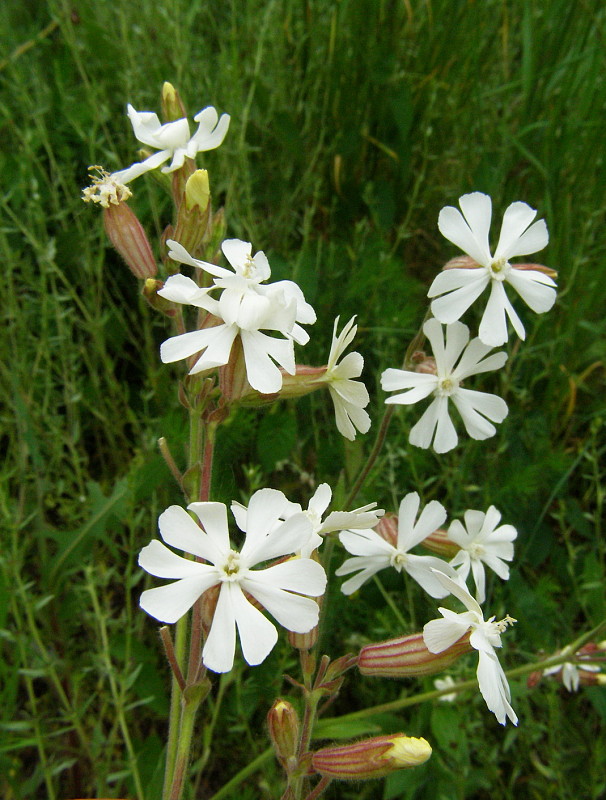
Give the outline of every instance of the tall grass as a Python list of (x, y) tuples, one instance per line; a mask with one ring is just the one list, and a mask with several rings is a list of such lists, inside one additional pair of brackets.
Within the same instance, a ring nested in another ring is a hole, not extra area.
[[(515, 199), (527, 200), (547, 221), (552, 239), (541, 259), (560, 271), (558, 304), (553, 314), (529, 323), (529, 342), (512, 357), (501, 387), (512, 411), (491, 451), (473, 445), (443, 460), (405, 445), (409, 416), (392, 425), (390, 444), (365, 491), (391, 508), (410, 488), (448, 503), (452, 513), (493, 502), (520, 531), (519, 565), (505, 589), (493, 587), (493, 603), (519, 617), (510, 664), (563, 643), (605, 617), (603, 507), (606, 214), (603, 136), (606, 12), (599, 3), (414, 0), (223, 0), (10, 2), (0, 6), (1, 255), (3, 267), (0, 443), (7, 456), (0, 471), (2, 534), (0, 589), (2, 740), (0, 751), (0, 794), (12, 800), (85, 796), (158, 796), (167, 675), (153, 633), (135, 605), (142, 578), (135, 564), (137, 550), (155, 534), (157, 511), (179, 498), (154, 443), (163, 434), (180, 457), (185, 434), (172, 379), (156, 354), (165, 329), (137, 296), (135, 281), (106, 243), (99, 218), (78, 199), (90, 164), (124, 168), (136, 158), (125, 106), (156, 111), (162, 81), (175, 83), (193, 113), (209, 103), (232, 115), (231, 131), (222, 149), (206, 155), (215, 202), (226, 202), (229, 231), (268, 253), (275, 277), (295, 277), (321, 320), (304, 359), (319, 364), (326, 357), (333, 317), (357, 314), (376, 419), (383, 395), (372, 383), (380, 368), (397, 363), (424, 314), (426, 286), (442, 263), (455, 253), (436, 230), (437, 211), (471, 189), (490, 193), (499, 212)], [(494, 731), (471, 696), (469, 720), (445, 704), (422, 709), (404, 721), (440, 744), (429, 767), (387, 781), (383, 797), (599, 798), (604, 793), (604, 692), (596, 688), (571, 696), (546, 685), (531, 691), (515, 687), (522, 724), (517, 731)], [(342, 487), (369, 445), (365, 442), (344, 450), (315, 396), (295, 412), (279, 407), (272, 418), (252, 413), (223, 434), (218, 500), (248, 495), (281, 466), (294, 498), (305, 496), (305, 474)], [(261, 668), (232, 675), (236, 691), (216, 707), (220, 746), (200, 751), (210, 764), (190, 796), (209, 797), (264, 746), (256, 736), (277, 670), (289, 671), (286, 649)], [(393, 632), (395, 621), (372, 589), (367, 597), (338, 606), (343, 619), (367, 619), (357, 641)], [(166, 224), (166, 203), (157, 185), (148, 178), (137, 181), (136, 212), (158, 234)], [(393, 698), (408, 686), (362, 683), (356, 695), (345, 690), (338, 713)], [(268, 760), (241, 797), (275, 797), (276, 772)], [(379, 788), (334, 791), (333, 797), (378, 797)], [(311, 407), (327, 420), (309, 431), (306, 421)], [(277, 425), (290, 432), (268, 449), (267, 440)], [(339, 652), (347, 645), (336, 626), (329, 645)], [(384, 718), (384, 731), (403, 722)]]

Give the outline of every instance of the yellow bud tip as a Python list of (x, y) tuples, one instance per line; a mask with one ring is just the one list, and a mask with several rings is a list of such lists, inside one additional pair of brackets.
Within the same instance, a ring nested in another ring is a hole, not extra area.
[(185, 191), (187, 208), (190, 210), (196, 205), (203, 211), (205, 211), (210, 198), (210, 189), (207, 169), (197, 169), (189, 178), (186, 183)]
[(174, 87), (170, 82), (167, 81), (163, 83), (162, 90), (162, 97), (165, 102), (169, 102), (174, 101), (176, 95), (176, 91)]
[(601, 686), (605, 686), (606, 684), (606, 674), (604, 673), (597, 673), (596, 675), (596, 679), (597, 685)]
[(391, 749), (383, 757), (390, 760), (394, 768), (405, 768), (419, 765), (428, 760), (432, 753), (432, 749), (429, 743), (423, 738), (418, 738), (405, 736), (401, 736), (393, 740)]

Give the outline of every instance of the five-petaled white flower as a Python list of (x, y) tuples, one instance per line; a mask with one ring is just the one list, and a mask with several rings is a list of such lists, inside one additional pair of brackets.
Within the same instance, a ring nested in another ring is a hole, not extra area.
[(245, 591), (271, 613), (278, 623), (290, 631), (306, 633), (318, 624), (318, 604), (308, 596), (322, 596), (327, 582), (322, 566), (311, 559), (293, 558), (265, 568), (253, 569), (254, 565), (295, 553), (309, 540), (312, 525), (304, 514), (298, 514), (277, 525), (284, 506), (284, 495), (272, 489), (263, 489), (253, 494), (247, 510), (235, 514), (237, 524), (247, 536), (239, 552), (230, 545), (225, 504), (215, 502), (196, 502), (187, 506), (200, 520), (202, 528), (180, 506), (172, 506), (159, 517), (160, 534), (166, 543), (208, 562), (201, 563), (178, 556), (156, 539), (144, 547), (139, 556), (139, 566), (156, 577), (177, 579), (174, 583), (144, 591), (139, 602), (144, 611), (162, 622), (173, 623), (186, 613), (204, 592), (215, 586), (221, 586), (211, 627), (202, 652), (203, 663), (214, 672), (228, 672), (233, 666), (237, 628), (245, 661), (255, 666), (265, 659), (277, 641), (276, 627), (246, 598)]
[[(269, 265), (262, 251), (252, 257), (250, 244), (234, 240), (228, 240), (222, 244), (224, 252), (232, 264), (236, 264), (236, 273), (192, 258), (182, 246), (171, 240), (171, 258), (211, 271), (217, 276), (212, 287), (200, 288), (192, 279), (180, 274), (169, 277), (159, 295), (174, 302), (192, 305), (206, 310), (219, 319), (220, 324), (172, 337), (161, 345), (160, 354), (163, 363), (169, 363), (201, 353), (189, 373), (193, 374), (228, 364), (234, 340), (240, 336), (248, 381), (254, 390), (267, 394), (278, 392), (282, 386), (282, 374), (275, 361), (290, 375), (296, 372), (293, 340), (303, 344), (310, 338), (296, 321), (315, 322), (315, 314), (297, 285), (289, 281), (266, 285), (261, 284), (270, 274)], [(262, 330), (276, 331), (285, 338), (278, 338), (264, 334)], [(216, 289), (222, 290), (218, 300), (210, 294)], [(249, 254), (247, 263), (242, 256), (245, 251)]]
[(524, 327), (507, 296), (504, 285), (508, 283), (532, 310), (538, 313), (546, 312), (553, 306), (556, 296), (555, 283), (549, 276), (538, 270), (509, 264), (509, 259), (533, 253), (544, 248), (548, 242), (548, 231), (543, 219), (532, 224), (537, 212), (524, 202), (514, 202), (505, 210), (498, 244), (495, 253), (491, 254), (488, 238), (492, 212), (491, 198), (479, 191), (460, 197), (459, 202), (462, 213), (451, 205), (441, 209), (438, 220), (438, 227), (442, 234), (468, 254), (477, 263), (478, 267), (445, 269), (435, 278), (428, 292), (429, 298), (436, 298), (431, 305), (433, 315), (446, 325), (458, 320), (480, 294), (490, 285), (490, 296), (480, 324), (479, 337), (486, 345), (499, 346), (507, 342), (507, 316), (520, 339), (525, 339)]
[(457, 613), (445, 608), (438, 608), (443, 618), (428, 622), (423, 628), (423, 638), (429, 651), (436, 654), (445, 651), (471, 629), (470, 644), (479, 654), (477, 677), (480, 690), (489, 710), (493, 712), (500, 724), (506, 724), (506, 716), (517, 726), (517, 717), (510, 703), (511, 696), (507, 679), (493, 648), (502, 646), (500, 635), (514, 620), (508, 616), (496, 623), (493, 617), (485, 621), (480, 607), (465, 586), (442, 573), (435, 571), (435, 576), (447, 592), (458, 598), (468, 610), (462, 613)]
[(219, 118), (215, 107), (207, 107), (193, 117), (198, 124), (198, 129), (191, 138), (188, 120), (184, 118), (163, 124), (154, 112), (137, 112), (129, 103), (128, 112), (135, 136), (139, 141), (159, 151), (144, 160), (114, 174), (115, 178), (125, 185), (146, 172), (156, 168), (172, 158), (169, 166), (163, 168), (163, 172), (173, 172), (182, 166), (186, 158), (193, 159), (197, 153), (215, 149), (222, 144), (230, 124), (230, 115), (224, 114)]
[(465, 583), (471, 568), (476, 588), (476, 600), (481, 604), (485, 599), (485, 564), (504, 580), (509, 579), (509, 566), (504, 562), (513, 560), (514, 548), (513, 542), (517, 536), (517, 530), (511, 525), (499, 525), (501, 514), (494, 506), (490, 506), (486, 513), (478, 510), (467, 510), (464, 515), (465, 527), (458, 519), (452, 522), (447, 533), (448, 537), (461, 548), (450, 562), (451, 566), (456, 568), (461, 578)]
[(438, 598), (445, 597), (448, 593), (434, 575), (435, 570), (449, 571), (449, 566), (443, 561), (433, 556), (420, 556), (407, 552), (422, 541), (445, 522), (446, 516), (445, 508), (437, 501), (433, 500), (424, 507), (419, 519), (415, 522), (420, 504), (419, 494), (414, 492), (406, 495), (401, 502), (399, 509), (397, 541), (395, 546), (381, 536), (375, 530), (343, 531), (339, 537), (346, 550), (355, 556), (345, 561), (337, 570), (336, 575), (341, 576), (357, 572), (358, 574), (346, 581), (341, 588), (344, 594), (351, 594), (378, 571), (391, 566), (399, 572), (404, 570), (433, 597)]
[(601, 667), (597, 664), (566, 662), (546, 669), (542, 672), (546, 676), (555, 675), (561, 672), (561, 680), (566, 689), (570, 692), (578, 692), (582, 678), (600, 672)]
[(338, 316), (334, 322), (333, 336), (326, 371), (321, 380), (327, 383), (330, 395), (334, 405), (337, 428), (344, 437), (353, 441), (356, 435), (356, 429), (365, 434), (370, 428), (371, 420), (364, 408), (369, 402), (369, 394), (363, 383), (352, 379), (361, 376), (364, 363), (362, 355), (357, 352), (348, 353), (338, 364), (337, 362), (356, 335), (357, 329), (354, 316), (345, 326), (337, 337)]
[(483, 440), (495, 434), (496, 430), (489, 420), (500, 422), (507, 416), (508, 410), (505, 401), (496, 395), (462, 388), (459, 384), (469, 376), (501, 368), (507, 359), (507, 353), (501, 352), (486, 357), (491, 348), (476, 338), (469, 342), (469, 329), (463, 323), (455, 322), (446, 327), (446, 344), (444, 340), (441, 325), (436, 319), (429, 319), (422, 328), (432, 347), (436, 364), (436, 374), (420, 373), (391, 368), (384, 372), (381, 379), (382, 388), (386, 391), (406, 391), (388, 398), (386, 404), (413, 404), (431, 395), (435, 398), (411, 431), (409, 437), (411, 444), (428, 449), (432, 443), (436, 452), (443, 453), (453, 449), (459, 440), (448, 411), (449, 399), (453, 402), (461, 416), (468, 434), (474, 439)]

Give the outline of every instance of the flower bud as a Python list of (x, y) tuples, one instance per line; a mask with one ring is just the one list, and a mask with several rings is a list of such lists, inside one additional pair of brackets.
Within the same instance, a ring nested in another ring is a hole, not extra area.
[(397, 547), (398, 527), (398, 515), (391, 513), (386, 513), (381, 519), (374, 529), (382, 538), (394, 547)]
[(327, 777), (345, 780), (361, 780), (382, 777), (399, 769), (417, 766), (425, 762), (430, 757), (432, 750), (428, 742), (422, 738), (409, 737), (402, 734), (393, 734), (374, 737), (354, 744), (324, 748), (312, 754), (312, 767), (318, 773)]
[(269, 732), (276, 754), (286, 770), (290, 771), (295, 764), (300, 732), (298, 715), (291, 703), (286, 700), (278, 699), (274, 703), (267, 716)]
[(456, 543), (449, 538), (446, 531), (442, 529), (438, 529), (420, 542), (421, 546), (441, 557), (451, 559), (459, 552), (460, 548)]
[(172, 122), (187, 117), (187, 113), (179, 94), (170, 82), (164, 82), (162, 87), (161, 104), (163, 117), (166, 122)]
[(446, 669), (465, 653), (469, 652), (473, 649), (469, 642), (469, 631), (449, 648), (438, 654), (431, 653), (426, 646), (421, 633), (400, 637), (380, 643), (365, 646), (361, 649), (358, 660), (358, 667), (361, 673), (365, 675), (381, 677), (415, 677), (432, 674)]
[(134, 213), (126, 203), (122, 202), (117, 205), (111, 204), (104, 210), (104, 223), (106, 232), (113, 246), (120, 254), (135, 277), (142, 279), (153, 278), (157, 273), (157, 264), (143, 227)]
[(174, 317), (176, 314), (176, 307), (174, 303), (158, 295), (158, 291), (163, 288), (164, 284), (162, 281), (151, 278), (147, 278), (142, 289), (142, 294), (152, 308), (159, 311), (169, 317)]
[(179, 206), (176, 226), (171, 233), (171, 237), (178, 241), (190, 253), (195, 253), (203, 241), (207, 230), (210, 211), (210, 192), (208, 174), (206, 170), (199, 169), (194, 171), (187, 179), (185, 185), (185, 202), (181, 202)]

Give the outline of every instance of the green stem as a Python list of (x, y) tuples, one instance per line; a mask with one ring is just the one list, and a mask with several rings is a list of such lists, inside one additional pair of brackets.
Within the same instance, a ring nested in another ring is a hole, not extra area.
[(274, 755), (274, 749), (271, 747), (264, 751), (238, 773), (208, 800), (224, 800), (224, 798), (231, 798), (235, 796), (231, 793), (251, 775), (255, 773), (264, 763), (270, 760)]
[(197, 691), (200, 687), (194, 687), (194, 696), (190, 699), (186, 699), (188, 694), (184, 694), (178, 742), (169, 800), (180, 800), (182, 793), (190, 755), (191, 743), (197, 710), (205, 695), (201, 691)]
[(387, 407), (372, 450), (366, 462), (354, 484), (346, 501), (345, 508), (350, 508), (353, 504), (354, 500), (373, 467), (383, 446), (394, 411), (394, 406), (391, 405)]

